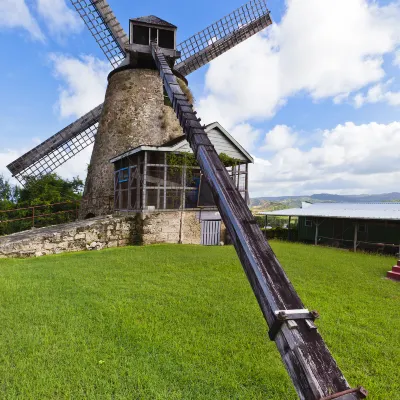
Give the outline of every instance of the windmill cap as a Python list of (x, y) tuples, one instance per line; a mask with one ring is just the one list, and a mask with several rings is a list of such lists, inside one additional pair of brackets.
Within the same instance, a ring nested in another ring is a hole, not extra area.
[(146, 16), (132, 19), (130, 20), (136, 23), (143, 24), (149, 25), (147, 24), (154, 25), (162, 26), (166, 27), (178, 29), (176, 28), (178, 27), (160, 18), (153, 15), (148, 15), (150, 16)]

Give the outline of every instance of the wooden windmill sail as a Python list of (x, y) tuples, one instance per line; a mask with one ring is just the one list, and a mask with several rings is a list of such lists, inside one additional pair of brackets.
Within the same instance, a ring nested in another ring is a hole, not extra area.
[(105, 54), (115, 69), (109, 76), (109, 83), (104, 104), (98, 107), (11, 164), (8, 169), (22, 182), (28, 176), (38, 176), (52, 171), (95, 140), (95, 143), (84, 195), (104, 192), (112, 183), (112, 175), (108, 161), (113, 155), (137, 144), (160, 144), (169, 135), (174, 134), (163, 127), (159, 119), (163, 112), (165, 90), (173, 107), (166, 110), (175, 113), (177, 122), (183, 131), (211, 188), (214, 198), (269, 327), (269, 336), (276, 344), (300, 399), (315, 400), (332, 399), (353, 400), (366, 397), (362, 389), (351, 389), (314, 325), (316, 315), (305, 308), (248, 209), (244, 200), (228, 175), (187, 97), (182, 90), (177, 77), (184, 77), (271, 24), (270, 16), (264, 0), (252, 0), (223, 19), (176, 46), (176, 27), (158, 17), (152, 16), (131, 20), (129, 38), (124, 32), (105, 0), (71, 0)]

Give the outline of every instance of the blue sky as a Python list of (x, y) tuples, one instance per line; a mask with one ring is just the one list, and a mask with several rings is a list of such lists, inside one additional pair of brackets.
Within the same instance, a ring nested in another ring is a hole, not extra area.
[[(284, 195), (320, 192), (345, 193), (370, 193), (398, 191), (397, 183), (400, 177), (398, 149), (400, 142), (400, 26), (400, 3), (396, 1), (336, 0), (272, 0), (268, 2), (275, 25), (232, 50), (188, 77), (197, 101), (196, 107), (204, 122), (220, 121), (255, 157), (257, 161), (251, 170), (251, 195)], [(0, 173), (7, 175), (6, 165), (21, 154), (58, 131), (103, 101), (107, 74), (110, 68), (100, 49), (67, 0), (0, 0), (0, 45), (4, 55), (0, 60)], [(204, 0), (196, 7), (182, 0), (175, 1), (173, 10), (166, 1), (140, 2), (109, 0), (110, 5), (127, 32), (129, 17), (155, 14), (179, 26), (178, 41), (185, 39), (243, 4), (243, 0), (218, 1)], [(64, 176), (83, 175), (90, 156), (89, 149), (57, 172)]]

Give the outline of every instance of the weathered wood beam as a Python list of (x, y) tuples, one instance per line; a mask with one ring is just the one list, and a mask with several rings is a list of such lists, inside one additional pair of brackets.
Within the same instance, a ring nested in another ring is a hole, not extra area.
[[(153, 56), (174, 109), (199, 164), (211, 188), (216, 203), (256, 297), (265, 318), (270, 328), (279, 322), (279, 328), (274, 340), (300, 399), (309, 400), (316, 400), (351, 389), (310, 318), (296, 319), (285, 319), (281, 310), (286, 310), (289, 316), (302, 309), (305, 315), (309, 315), (303, 304), (257, 224), (246, 203), (233, 183), (200, 122), (187, 98), (182, 91), (163, 54), (157, 46), (153, 45)], [(340, 397), (341, 399), (352, 400), (363, 398), (358, 390)]]

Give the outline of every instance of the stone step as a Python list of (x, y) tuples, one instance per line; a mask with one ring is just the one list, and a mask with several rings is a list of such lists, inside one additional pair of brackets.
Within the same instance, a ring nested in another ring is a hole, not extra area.
[(387, 276), (387, 278), (398, 281), (400, 281), (400, 273), (395, 272), (391, 271), (388, 271)]
[(393, 272), (400, 273), (400, 267), (398, 266), (393, 266), (392, 271)]

